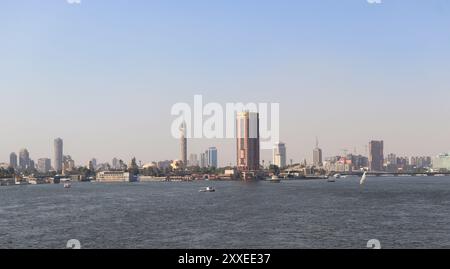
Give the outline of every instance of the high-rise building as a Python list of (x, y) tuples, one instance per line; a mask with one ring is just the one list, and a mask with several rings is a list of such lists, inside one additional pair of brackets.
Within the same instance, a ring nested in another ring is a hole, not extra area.
[(323, 156), (322, 149), (319, 148), (319, 143), (317, 137), (316, 140), (316, 146), (313, 151), (313, 162), (314, 166), (319, 167), (321, 167), (323, 164)]
[(207, 154), (205, 153), (201, 153), (200, 156), (200, 167), (203, 168), (207, 167)]
[(96, 170), (98, 166), (97, 159), (96, 158), (92, 158), (91, 161), (93, 169)]
[(42, 159), (38, 159), (37, 170), (42, 173), (48, 173), (51, 169), (51, 160), (47, 158), (40, 158)]
[(120, 169), (120, 164), (118, 159), (117, 158), (113, 158), (112, 161), (112, 168), (113, 170), (117, 170)]
[(448, 154), (441, 154), (437, 156), (433, 159), (433, 170), (436, 171), (441, 171), (445, 172), (450, 171), (450, 153), (446, 153)]
[(372, 171), (383, 171), (384, 155), (384, 142), (382, 141), (371, 141), (369, 144), (369, 170)]
[(428, 156), (412, 156), (414, 157), (410, 157), (410, 165), (417, 168), (428, 168), (432, 166), (432, 158)]
[(31, 170), (35, 169), (35, 162), (34, 161), (30, 159), (29, 162), (27, 169), (31, 169)]
[(273, 164), (279, 167), (279, 168), (283, 168), (286, 167), (286, 147), (284, 143), (280, 142), (279, 142), (275, 144), (273, 150)]
[(180, 131), (181, 139), (180, 137), (181, 147), (181, 160), (185, 168), (187, 165), (187, 145), (186, 128), (186, 124), (184, 121), (180, 127)]
[(27, 149), (21, 149), (19, 153), (19, 168), (22, 170), (26, 170), (30, 165), (30, 157), (29, 153)]
[(190, 154), (189, 161), (189, 166), (199, 166), (198, 155), (196, 154)]
[(13, 152), (13, 153), (10, 154), (10, 161), (9, 166), (15, 169), (18, 167), (18, 161), (17, 154)]
[(63, 169), (63, 140), (60, 138), (56, 138), (54, 141), (54, 168), (57, 173), (61, 173)]
[(243, 112), (237, 114), (237, 166), (240, 171), (256, 171), (260, 169), (260, 144), (259, 121), (259, 114), (254, 112)]
[(216, 147), (210, 147), (207, 151), (207, 163), (208, 167), (212, 167), (217, 168), (218, 166), (217, 149)]

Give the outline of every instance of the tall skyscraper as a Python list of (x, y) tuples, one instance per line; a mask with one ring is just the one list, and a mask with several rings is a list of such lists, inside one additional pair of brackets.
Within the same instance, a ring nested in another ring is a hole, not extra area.
[(280, 142), (278, 142), (278, 143), (274, 145), (273, 152), (273, 164), (279, 167), (279, 168), (283, 168), (286, 167), (286, 159), (287, 161), (286, 152), (286, 147), (284, 143)]
[(9, 166), (15, 169), (16, 169), (18, 165), (18, 161), (17, 154), (13, 152), (13, 153), (10, 154), (10, 161)]
[(384, 156), (384, 142), (382, 141), (371, 141), (369, 144), (369, 170), (372, 171), (381, 171), (383, 170)]
[(316, 146), (314, 150), (313, 151), (313, 162), (314, 166), (319, 167), (321, 167), (323, 164), (322, 149), (319, 148), (319, 143), (317, 137), (316, 140)]
[(207, 156), (208, 160), (207, 159), (208, 167), (212, 167), (217, 168), (218, 166), (217, 149), (216, 147), (210, 147), (207, 152)]
[(256, 171), (260, 169), (260, 144), (259, 121), (259, 114), (252, 112), (242, 112), (237, 114), (237, 166), (240, 171)]
[(42, 173), (48, 173), (51, 169), (51, 160), (47, 158), (40, 158), (42, 159), (38, 159), (37, 170)]
[(184, 121), (180, 127), (180, 132), (181, 136), (180, 140), (181, 144), (181, 161), (183, 162), (183, 166), (186, 167), (187, 165), (187, 147), (186, 128), (186, 124)]
[(54, 168), (57, 173), (61, 173), (63, 168), (63, 140), (60, 138), (58, 138), (54, 140)]
[(22, 170), (24, 170), (28, 168), (30, 164), (30, 157), (29, 153), (27, 149), (21, 149), (19, 153), (19, 168)]

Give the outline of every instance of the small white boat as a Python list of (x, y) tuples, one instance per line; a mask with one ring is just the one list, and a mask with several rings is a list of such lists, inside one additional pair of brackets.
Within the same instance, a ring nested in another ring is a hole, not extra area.
[(203, 188), (202, 188), (198, 191), (201, 192), (215, 192), (215, 189), (212, 187), (205, 187)]
[(367, 178), (366, 172), (365, 171), (360, 181), (360, 185), (363, 185), (365, 182)]
[(271, 177), (268, 181), (274, 183), (279, 183), (281, 182), (281, 178), (279, 176), (275, 175)]
[(333, 177), (336, 179), (340, 179), (342, 177), (341, 174), (335, 174)]
[(64, 188), (71, 188), (71, 184), (72, 183), (68, 182), (64, 184)]

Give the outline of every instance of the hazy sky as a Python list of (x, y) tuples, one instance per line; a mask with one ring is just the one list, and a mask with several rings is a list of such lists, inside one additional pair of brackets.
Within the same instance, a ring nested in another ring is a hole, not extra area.
[[(279, 102), (281, 106), (281, 138), (287, 145), (288, 159), (310, 159), (317, 135), (326, 156), (342, 153), (343, 149), (364, 153), (364, 146), (372, 139), (385, 139), (386, 153), (393, 152), (402, 155), (433, 155), (450, 150), (450, 0), (383, 0), (381, 4), (369, 4), (367, 0), (291, 0), (177, 0), (82, 0), (80, 4), (70, 4), (65, 0), (2, 0), (0, 10), (0, 107), (2, 114), (0, 149), (0, 161), (8, 161), (9, 153), (27, 147), (33, 159), (53, 156), (53, 138), (64, 138), (65, 154), (70, 154), (79, 165), (93, 157), (106, 162), (117, 156), (128, 161), (133, 155), (144, 162), (179, 158), (179, 143), (170, 135), (170, 126), (174, 117), (169, 114), (172, 104), (179, 102), (192, 103), (194, 94), (203, 94), (205, 102)], [(234, 140), (203, 140), (190, 141), (189, 153), (198, 153), (209, 146), (218, 146), (220, 164), (234, 163)], [(266, 160), (270, 160), (270, 151), (262, 154)]]

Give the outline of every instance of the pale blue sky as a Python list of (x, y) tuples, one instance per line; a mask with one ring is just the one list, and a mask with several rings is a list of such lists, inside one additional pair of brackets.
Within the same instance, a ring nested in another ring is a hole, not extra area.
[[(179, 145), (170, 135), (170, 107), (177, 102), (192, 103), (194, 94), (203, 94), (206, 102), (279, 102), (281, 106), (281, 139), (287, 143), (289, 157), (295, 160), (310, 159), (317, 135), (326, 156), (342, 153), (343, 148), (364, 153), (364, 146), (370, 139), (385, 139), (386, 151), (404, 155), (433, 155), (450, 150), (450, 38), (450, 2), (446, 0), (384, 0), (382, 4), (368, 4), (366, 0), (279, 1), (259, 0), (160, 0), (82, 0), (82, 4), (67, 4), (66, 0), (3, 0), (0, 5), (0, 83), (2, 122), (0, 145), (0, 161), (7, 161), (9, 153), (27, 146), (33, 158), (52, 156), (52, 140), (61, 136), (65, 142), (65, 154), (70, 154), (80, 164), (93, 157), (105, 162), (116, 156), (127, 160), (134, 155), (143, 162), (179, 158)], [(191, 140), (190, 152), (197, 153), (211, 145), (218, 146), (220, 164), (234, 162), (234, 141)], [(263, 152), (264, 159), (269, 160), (271, 152)]]

